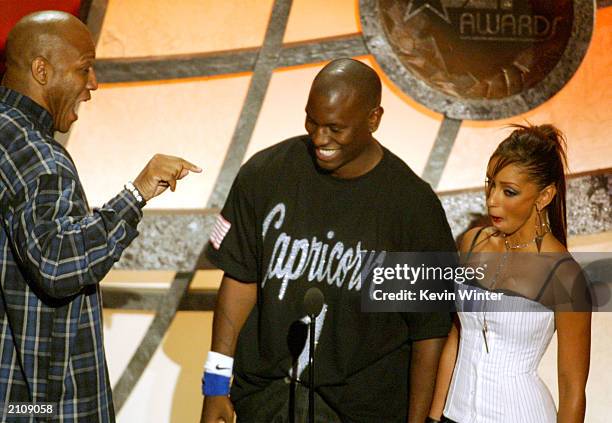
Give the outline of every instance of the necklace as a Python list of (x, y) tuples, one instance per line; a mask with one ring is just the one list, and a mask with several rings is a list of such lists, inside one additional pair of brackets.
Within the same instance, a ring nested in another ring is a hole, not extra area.
[[(540, 234), (536, 226), (536, 234), (533, 239), (525, 243), (511, 244), (508, 240), (507, 235), (503, 233), (504, 243), (504, 252), (499, 264), (498, 264), (493, 280), (489, 289), (491, 290), (495, 289), (499, 276), (505, 265), (507, 260), (507, 256), (510, 251), (526, 248), (534, 242), (537, 246), (538, 252), (540, 251), (543, 238), (546, 233), (550, 231), (550, 226), (546, 223), (542, 223), (540, 227), (543, 227), (543, 233)], [(484, 298), (482, 331), (486, 352), (489, 353), (489, 348), (487, 335), (488, 331), (487, 316), (486, 312), (487, 304), (487, 297)]]
[[(509, 248), (507, 244), (505, 244), (505, 249), (501, 259), (496, 268), (492, 283), (489, 288), (490, 291), (494, 290), (496, 286), (499, 276), (504, 267), (505, 267), (507, 256), (509, 252)], [(483, 316), (482, 329), (481, 331), (483, 336), (485, 348), (488, 355), (489, 352), (489, 348), (487, 335), (488, 331), (487, 316), (487, 310), (486, 312), (487, 304), (487, 297), (485, 296), (483, 308)]]
[[(494, 291), (501, 273), (506, 264), (508, 254), (512, 250), (522, 249), (527, 247), (533, 243), (537, 242), (537, 236), (532, 239), (532, 240), (525, 243), (511, 244), (508, 240), (506, 234), (503, 234), (504, 242), (504, 252), (500, 261), (497, 266), (492, 282), (489, 289)], [(482, 333), (484, 341), (486, 352), (489, 353), (489, 348), (487, 335), (488, 331), (487, 314), (486, 307), (487, 309), (487, 296), (484, 300), (483, 312)]]
[(507, 250), (521, 249), (527, 247), (531, 244), (536, 242), (536, 237), (535, 237), (531, 240), (525, 243), (511, 244), (510, 243), (505, 235), (504, 236), (504, 244)]

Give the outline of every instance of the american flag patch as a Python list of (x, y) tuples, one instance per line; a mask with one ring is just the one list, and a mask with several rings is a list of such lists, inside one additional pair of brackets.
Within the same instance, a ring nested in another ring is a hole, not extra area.
[(212, 232), (210, 236), (210, 241), (214, 248), (218, 250), (220, 247), (223, 240), (231, 228), (231, 224), (220, 214), (219, 214)]

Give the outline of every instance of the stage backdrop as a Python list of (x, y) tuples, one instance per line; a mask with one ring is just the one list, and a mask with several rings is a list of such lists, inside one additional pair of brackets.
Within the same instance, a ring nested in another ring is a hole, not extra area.
[[(176, 192), (151, 201), (140, 227), (141, 235), (102, 284), (105, 307), (105, 339), (119, 422), (197, 422), (201, 404), (200, 381), (203, 361), (210, 345), (211, 311), (221, 274), (198, 257), (238, 166), (259, 150), (303, 131), (304, 109), (311, 79), (329, 59), (352, 56), (375, 67), (383, 78), (383, 119), (376, 137), (427, 179), (440, 195), (455, 234), (467, 226), (471, 213), (484, 212), (482, 190), (487, 158), (507, 133), (506, 124), (514, 122), (555, 123), (567, 134), (570, 171), (569, 240), (572, 251), (612, 251), (612, 218), (609, 182), (612, 165), (612, 72), (612, 8), (602, 1), (595, 12), (595, 22), (583, 55), (557, 93), (548, 93), (538, 105), (502, 119), (484, 121), (443, 114), (444, 110), (413, 99), (372, 46), (372, 32), (364, 18), (367, 7), (393, 2), (344, 0), (94, 0), (89, 2), (0, 0), (0, 23), (3, 30), (16, 20), (15, 5), (46, 4), (85, 17), (97, 41), (99, 90), (79, 109), (79, 119), (69, 134), (59, 137), (73, 156), (92, 206), (101, 205), (137, 174), (146, 161), (157, 152), (184, 156), (202, 166), (205, 174), (188, 177)], [(612, 396), (608, 381), (612, 378), (612, 317), (606, 313), (594, 316), (591, 376), (588, 387), (587, 423), (607, 422)], [(448, 11), (429, 8), (404, 10), (403, 18), (453, 21), (456, 5), (472, 4), (476, 12), (484, 3), (502, 7), (514, 2), (444, 0), (418, 3), (448, 5)], [(540, 368), (545, 381), (556, 398), (556, 345), (552, 343)]]

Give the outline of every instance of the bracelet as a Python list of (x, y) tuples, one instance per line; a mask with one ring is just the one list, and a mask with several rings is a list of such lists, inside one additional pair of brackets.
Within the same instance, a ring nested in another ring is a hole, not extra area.
[(144, 203), (144, 199), (142, 195), (138, 189), (133, 185), (132, 181), (128, 181), (125, 185), (124, 187), (132, 194), (139, 203)]
[(204, 368), (205, 372), (216, 374), (230, 378), (232, 374), (234, 358), (230, 357), (223, 354), (212, 351), (209, 351), (206, 362)]
[(212, 373), (205, 372), (202, 379), (202, 394), (205, 396), (225, 396), (229, 395), (230, 391), (230, 377), (228, 377)]
[(213, 351), (209, 351), (204, 368), (204, 373), (202, 379), (202, 391), (203, 395), (210, 396), (228, 395), (230, 391), (230, 382), (232, 374), (234, 358)]
[(441, 423), (441, 421), (428, 416), (425, 420), (425, 423)]

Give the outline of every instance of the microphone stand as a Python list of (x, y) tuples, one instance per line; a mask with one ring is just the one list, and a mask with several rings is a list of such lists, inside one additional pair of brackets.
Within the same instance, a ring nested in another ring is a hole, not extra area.
[(315, 359), (314, 361), (315, 339), (316, 319), (316, 315), (312, 314), (310, 315), (309, 330), (309, 397), (309, 423), (314, 423), (315, 410), (314, 385)]
[(296, 405), (296, 388), (298, 381), (298, 361), (301, 353), (305, 346), (308, 333), (308, 327), (306, 322), (301, 320), (296, 320), (291, 324), (287, 337), (287, 343), (292, 360), (292, 363), (289, 375), (290, 380), (289, 395), (289, 423), (296, 423), (295, 409)]
[(310, 287), (307, 291), (304, 297), (304, 308), (310, 320), (309, 323), (309, 381), (308, 385), (309, 391), (309, 406), (308, 411), (309, 419), (309, 423), (314, 423), (315, 409), (315, 398), (314, 394), (315, 385), (314, 381), (315, 367), (315, 356), (314, 358), (315, 346), (316, 318), (320, 313), (324, 304), (324, 296), (321, 290), (316, 287)]
[(297, 370), (297, 366), (293, 364), (292, 369), (292, 373), (290, 382), (289, 401), (289, 423), (296, 423), (295, 418), (296, 384), (296, 378), (295, 374)]
[(316, 318), (320, 313), (324, 304), (324, 296), (321, 290), (316, 287), (310, 287), (307, 291), (304, 297), (303, 303), (306, 314), (309, 318), (309, 381), (308, 385), (309, 393), (309, 408), (308, 406), (309, 423), (314, 423), (315, 413), (315, 401), (314, 390), (315, 386), (314, 381), (315, 365), (314, 354), (315, 346)]

